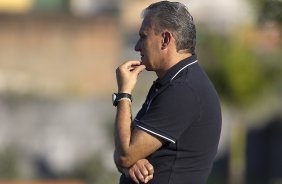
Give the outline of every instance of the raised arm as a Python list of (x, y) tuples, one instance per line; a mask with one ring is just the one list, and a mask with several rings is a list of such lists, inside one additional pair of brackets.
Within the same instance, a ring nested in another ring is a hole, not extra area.
[[(130, 167), (139, 160), (145, 158), (150, 155), (154, 152), (161, 147), (164, 142), (163, 140), (152, 135), (142, 130), (133, 127), (132, 123), (131, 110), (131, 102), (125, 99), (118, 102), (115, 123), (115, 136), (116, 158), (116, 163), (119, 167), (126, 168)], [(119, 93), (127, 93), (131, 94), (136, 84), (138, 75), (141, 71), (145, 69), (145, 65), (141, 65), (140, 61), (128, 61), (120, 66), (116, 71), (116, 75), (117, 79)]]

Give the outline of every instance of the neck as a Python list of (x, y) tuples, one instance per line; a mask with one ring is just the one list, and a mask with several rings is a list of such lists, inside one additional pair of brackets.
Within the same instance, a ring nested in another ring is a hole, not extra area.
[(184, 59), (188, 58), (189, 57), (193, 55), (190, 53), (183, 53), (179, 52), (175, 54), (170, 57), (167, 57), (167, 59), (164, 59), (163, 64), (164, 62), (164, 67), (162, 69), (155, 71), (157, 76), (159, 77), (157, 78), (162, 78), (167, 72), (168, 70), (176, 64)]

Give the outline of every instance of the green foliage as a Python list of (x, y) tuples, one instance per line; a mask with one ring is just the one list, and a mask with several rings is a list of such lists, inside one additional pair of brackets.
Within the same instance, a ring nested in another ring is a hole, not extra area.
[(14, 179), (19, 177), (19, 172), (17, 156), (14, 152), (8, 149), (6, 150), (1, 152), (0, 155), (0, 178), (3, 179)]
[(251, 0), (252, 4), (253, 3), (256, 7), (257, 5), (258, 13), (259, 22), (264, 21), (270, 20), (278, 22), (281, 26), (282, 24), (282, 1), (280, 0)]
[(49, 12), (58, 12), (63, 10), (67, 10), (69, 6), (69, 0), (35, 0), (34, 6), (35, 10), (37, 10)]
[[(281, 45), (276, 52), (261, 53), (256, 44), (258, 42), (247, 40), (250, 39), (256, 39), (260, 37), (253, 37), (247, 33), (246, 27), (243, 30), (238, 28), (238, 30), (234, 30), (233, 34), (227, 35), (222, 35), (215, 33), (203, 32), (199, 34), (198, 45), (200, 48), (200, 57), (203, 57), (205, 61), (210, 62), (206, 64), (207, 73), (211, 78), (221, 97), (236, 106), (245, 106), (251, 104), (260, 98), (264, 92), (272, 93), (277, 90), (281, 92), (282, 80), (281, 53)], [(259, 22), (272, 21), (282, 24), (282, 2), (277, 0), (260, 0), (252, 2), (258, 7), (258, 12)], [(259, 26), (252, 31), (251, 34), (259, 33), (258, 30)]]
[(264, 91), (269, 90), (269, 91), (279, 83), (282, 76), (281, 73), (281, 67), (276, 67), (280, 62), (277, 56), (265, 53), (263, 58), (256, 50), (256, 45), (250, 41), (243, 30), (227, 37), (215, 34), (206, 33), (200, 36), (204, 37), (200, 41), (201, 53), (205, 54), (201, 56), (207, 61), (206, 66), (207, 72), (222, 98), (236, 106), (245, 106), (250, 104), (257, 100)]
[(261, 89), (264, 84), (264, 79), (262, 75), (262, 71), (259, 65), (258, 61), (252, 52), (239, 40), (233, 39), (230, 44), (229, 51), (224, 53), (224, 57), (225, 61), (220, 61), (223, 67), (223, 71), (225, 75), (227, 85), (230, 91), (230, 95), (236, 104), (237, 103), (242, 104), (247, 103), (253, 100)]
[(265, 79), (263, 75), (263, 71), (258, 60), (253, 52), (248, 47), (244, 42), (244, 40), (233, 38), (232, 37), (228, 38), (213, 35), (206, 40), (207, 44), (214, 61), (215, 65), (210, 67), (208, 71), (209, 75), (217, 88), (220, 94), (228, 100), (235, 104), (240, 105), (245, 105), (251, 102), (256, 99), (263, 87), (265, 83)]

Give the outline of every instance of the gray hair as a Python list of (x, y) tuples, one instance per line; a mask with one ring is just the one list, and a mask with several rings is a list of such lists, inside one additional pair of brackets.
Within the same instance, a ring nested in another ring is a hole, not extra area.
[(176, 47), (177, 51), (182, 50), (187, 50), (194, 55), (195, 50), (196, 40), (196, 30), (195, 25), (193, 21), (193, 18), (188, 11), (185, 5), (178, 2), (161, 1), (152, 4), (146, 8), (143, 12), (143, 18), (150, 17), (151, 25), (154, 29), (155, 34), (159, 34), (162, 31), (166, 29), (172, 32), (172, 34), (176, 41)]

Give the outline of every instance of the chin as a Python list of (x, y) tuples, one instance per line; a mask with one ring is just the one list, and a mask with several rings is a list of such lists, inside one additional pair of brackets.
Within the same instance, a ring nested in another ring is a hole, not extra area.
[(149, 71), (153, 71), (152, 67), (151, 67), (147, 65), (144, 66), (146, 66), (145, 70)]

